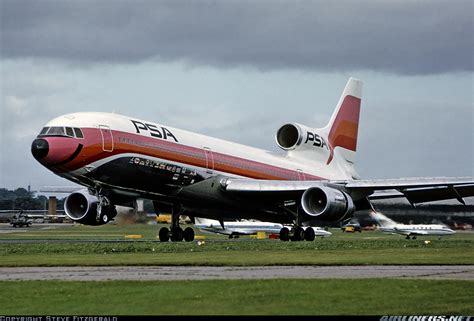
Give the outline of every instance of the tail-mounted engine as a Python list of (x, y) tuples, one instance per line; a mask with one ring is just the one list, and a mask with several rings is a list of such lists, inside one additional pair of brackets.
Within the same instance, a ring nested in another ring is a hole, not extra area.
[(100, 225), (105, 224), (115, 217), (117, 213), (115, 206), (111, 204), (105, 196), (101, 196), (100, 199), (95, 196), (90, 194), (87, 190), (80, 190), (69, 195), (66, 199), (64, 205), (65, 212), (68, 217), (77, 222), (87, 225)]
[(334, 222), (341, 221), (353, 215), (355, 208), (352, 198), (345, 192), (329, 187), (311, 187), (304, 192), (301, 199), (301, 206), (305, 214), (319, 220)]
[(282, 149), (290, 153), (298, 152), (298, 155), (304, 156), (304, 154), (309, 153), (308, 157), (314, 159), (318, 154), (322, 160), (326, 161), (330, 153), (329, 146), (327, 140), (327, 136), (322, 129), (315, 129), (296, 123), (288, 123), (279, 128), (275, 136), (277, 145)]

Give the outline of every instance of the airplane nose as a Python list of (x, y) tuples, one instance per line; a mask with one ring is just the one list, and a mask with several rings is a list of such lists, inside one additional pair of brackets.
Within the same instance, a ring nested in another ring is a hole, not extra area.
[(49, 150), (49, 146), (48, 142), (44, 139), (39, 138), (41, 139), (35, 139), (32, 144), (31, 149), (31, 151), (34, 157), (39, 160), (43, 158), (48, 154)]

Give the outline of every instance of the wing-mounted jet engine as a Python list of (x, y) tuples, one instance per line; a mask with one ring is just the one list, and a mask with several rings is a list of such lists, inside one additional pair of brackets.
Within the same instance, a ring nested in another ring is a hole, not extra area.
[(304, 192), (301, 198), (301, 207), (306, 215), (323, 221), (334, 222), (342, 221), (352, 216), (355, 211), (355, 207), (351, 196), (344, 192), (334, 188), (321, 186), (319, 187), (311, 187)]
[(116, 207), (111, 203), (107, 197), (103, 196), (98, 197), (90, 194), (85, 188), (69, 195), (65, 200), (64, 207), (66, 215), (74, 221), (87, 225), (102, 225), (107, 223), (117, 215)]

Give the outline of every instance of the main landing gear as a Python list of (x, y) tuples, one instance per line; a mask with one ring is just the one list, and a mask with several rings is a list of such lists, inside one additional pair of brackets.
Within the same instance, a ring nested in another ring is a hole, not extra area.
[(181, 211), (181, 207), (174, 207), (172, 213), (172, 223), (170, 229), (166, 227), (162, 227), (159, 232), (159, 240), (162, 242), (166, 242), (170, 240), (173, 242), (179, 242), (183, 241), (189, 242), (193, 241), (195, 236), (194, 231), (190, 226), (183, 230), (179, 225), (179, 218)]
[(286, 227), (283, 227), (280, 231), (280, 240), (283, 241), (290, 241), (288, 240), (297, 241), (304, 241), (302, 240), (310, 241), (314, 241), (315, 239), (315, 233), (312, 227), (307, 227), (305, 230), (302, 226), (297, 226), (292, 229), (294, 233), (290, 234), (290, 229)]

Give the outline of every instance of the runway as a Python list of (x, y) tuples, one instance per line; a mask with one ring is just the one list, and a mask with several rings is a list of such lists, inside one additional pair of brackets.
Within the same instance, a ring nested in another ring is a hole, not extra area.
[(165, 266), (154, 267), (144, 266), (87, 267), (0, 267), (0, 280), (53, 280), (86, 281), (125, 280), (138, 280), (142, 281), (159, 280), (188, 280), (259, 279), (276, 279), (287, 278), (310, 279), (361, 279), (370, 278), (425, 279), (448, 280), (474, 280), (474, 265), (468, 265), (442, 266), (438, 265), (426, 266), (393, 266), (273, 266), (241, 267), (219, 267), (211, 266), (199, 267)]

